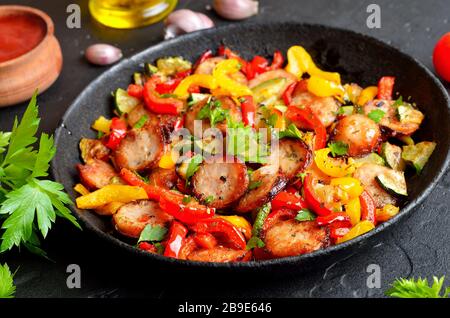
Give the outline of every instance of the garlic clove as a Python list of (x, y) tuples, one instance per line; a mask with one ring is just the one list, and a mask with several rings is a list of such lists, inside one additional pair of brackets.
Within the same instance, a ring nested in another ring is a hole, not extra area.
[(93, 64), (100, 65), (109, 65), (114, 63), (121, 59), (123, 55), (121, 50), (114, 46), (107, 44), (93, 44), (86, 49), (85, 56), (88, 61)]
[(231, 20), (240, 20), (248, 18), (258, 13), (258, 5), (259, 5), (258, 1), (248, 0), (213, 0), (213, 7), (217, 14), (224, 18)]
[(181, 9), (172, 12), (165, 21), (165, 25), (166, 25), (164, 37), (166, 39), (174, 38), (178, 35), (195, 31), (209, 28), (214, 27), (214, 23), (209, 17), (202, 13), (196, 12), (186, 9)]

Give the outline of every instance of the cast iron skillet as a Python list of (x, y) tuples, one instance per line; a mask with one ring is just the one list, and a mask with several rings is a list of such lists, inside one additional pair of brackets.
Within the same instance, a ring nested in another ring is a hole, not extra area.
[(77, 197), (72, 188), (78, 181), (75, 165), (80, 162), (78, 144), (81, 137), (96, 137), (89, 125), (100, 115), (112, 115), (112, 104), (110, 92), (119, 87), (126, 88), (130, 82), (133, 72), (140, 70), (140, 65), (147, 61), (152, 62), (159, 57), (180, 55), (193, 61), (205, 50), (211, 48), (215, 49), (220, 43), (224, 43), (247, 58), (257, 54), (269, 56), (277, 49), (285, 52), (290, 46), (299, 44), (305, 47), (319, 65), (327, 70), (340, 72), (344, 82), (354, 81), (362, 86), (374, 85), (381, 76), (390, 75), (397, 77), (395, 89), (405, 97), (411, 96), (427, 117), (414, 139), (436, 141), (437, 147), (429, 162), (420, 176), (414, 176), (408, 179), (409, 196), (399, 215), (379, 226), (374, 230), (351, 241), (306, 255), (265, 261), (242, 263), (202, 263), (176, 260), (144, 252), (137, 249), (113, 235), (110, 218), (102, 218), (93, 213), (71, 208), (84, 227), (123, 250), (149, 260), (164, 267), (189, 269), (235, 270), (242, 271), (285, 272), (289, 268), (302, 271), (318, 265), (333, 262), (359, 249), (370, 242), (374, 242), (379, 233), (390, 227), (412, 211), (430, 192), (447, 168), (450, 158), (449, 152), (450, 144), (450, 115), (449, 98), (444, 88), (432, 73), (416, 60), (377, 40), (354, 32), (317, 25), (290, 23), (273, 23), (271, 24), (234, 24), (219, 28), (193, 33), (159, 44), (123, 61), (110, 69), (93, 81), (77, 98), (63, 117), (61, 125), (56, 131), (56, 143), (58, 151), (52, 165), (52, 171), (55, 179), (63, 184), (72, 198)]

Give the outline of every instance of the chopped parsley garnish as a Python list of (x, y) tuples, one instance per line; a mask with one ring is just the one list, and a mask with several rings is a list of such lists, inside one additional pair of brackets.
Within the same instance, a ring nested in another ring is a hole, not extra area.
[(303, 134), (295, 125), (291, 123), (285, 130), (279, 132), (279, 138), (281, 139), (286, 137), (291, 138), (296, 138), (301, 139), (303, 138)]
[(141, 116), (139, 120), (134, 124), (133, 128), (137, 128), (138, 129), (143, 127), (147, 121), (148, 120), (148, 116), (146, 115), (142, 115), (144, 116)]
[(311, 221), (315, 220), (316, 217), (314, 213), (307, 209), (303, 209), (301, 210), (300, 210), (295, 218), (298, 221)]
[(258, 181), (251, 181), (248, 187), (249, 190), (252, 190), (258, 188), (260, 185), (261, 187), (262, 181), (260, 180), (256, 180)]
[(349, 146), (345, 143), (341, 141), (336, 141), (338, 142), (332, 142), (328, 144), (328, 146), (331, 151), (332, 156), (342, 156), (347, 154)]
[(379, 123), (383, 117), (384, 117), (385, 113), (383, 110), (379, 109), (375, 109), (371, 111), (367, 116), (371, 119), (376, 123)]
[(207, 197), (202, 201), (206, 204), (209, 204), (213, 202), (215, 198), (213, 197), (215, 196), (211, 195)]
[(186, 185), (188, 184), (189, 180), (195, 173), (198, 169), (200, 165), (203, 161), (203, 157), (201, 155), (197, 154), (190, 159), (186, 173)]
[(163, 241), (165, 237), (168, 230), (164, 227), (158, 225), (154, 226), (148, 223), (142, 231), (139, 238), (138, 243), (145, 241), (146, 242), (158, 242)]

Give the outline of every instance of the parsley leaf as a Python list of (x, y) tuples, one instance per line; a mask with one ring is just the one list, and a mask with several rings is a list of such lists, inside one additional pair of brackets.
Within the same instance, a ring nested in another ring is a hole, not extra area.
[(148, 119), (148, 116), (146, 115), (142, 115), (138, 121), (134, 124), (133, 128), (134, 128), (138, 129), (143, 127), (146, 123)]
[(197, 119), (203, 119), (207, 118), (210, 120), (210, 124), (214, 127), (217, 123), (224, 121), (228, 117), (229, 111), (226, 109), (222, 108), (222, 105), (220, 101), (216, 101), (213, 103), (209, 102), (199, 111), (197, 115)]
[(371, 111), (367, 116), (371, 119), (376, 123), (379, 123), (383, 117), (384, 117), (385, 113), (383, 110), (379, 109), (375, 109)]
[(186, 195), (185, 195), (182, 200), (183, 205), (184, 204), (188, 204), (192, 199), (192, 196)]
[(213, 195), (211, 195), (207, 197), (203, 200), (204, 204), (209, 204), (215, 200), (213, 199), (215, 199)]
[(300, 210), (295, 218), (298, 221), (311, 221), (315, 220), (316, 216), (309, 210), (304, 208), (305, 209)]
[(431, 287), (430, 287), (427, 279), (423, 279), (419, 277), (416, 281), (414, 278), (408, 279), (401, 278), (394, 281), (390, 289), (386, 291), (386, 295), (391, 297), (406, 298), (445, 298), (450, 296), (450, 287), (447, 287), (442, 296), (441, 291), (444, 281), (444, 277), (438, 278), (433, 275), (433, 283)]
[(256, 236), (252, 236), (249, 241), (248, 241), (246, 246), (246, 250), (250, 250), (257, 247), (259, 248), (263, 248), (265, 245), (265, 244), (260, 238)]
[(258, 188), (260, 185), (261, 187), (262, 181), (260, 180), (256, 180), (258, 181), (252, 181), (249, 183), (248, 190), (252, 190)]
[(14, 285), (13, 278), (14, 274), (12, 274), (7, 264), (6, 263), (3, 265), (0, 264), (0, 298), (13, 298), (16, 290), (16, 288)]
[(341, 141), (336, 141), (338, 142), (332, 142), (327, 145), (330, 149), (333, 157), (338, 156), (346, 155), (348, 151), (348, 145), (345, 143)]
[(295, 125), (291, 123), (285, 130), (279, 132), (279, 138), (281, 139), (286, 137), (293, 138), (303, 139), (303, 134)]
[(190, 159), (187, 169), (186, 174), (186, 184), (188, 184), (189, 180), (195, 173), (199, 168), (200, 164), (203, 162), (203, 158), (201, 155), (197, 154)]
[(266, 163), (269, 155), (269, 146), (267, 140), (263, 134), (250, 126), (246, 126), (242, 123), (235, 123), (229, 120), (227, 120), (228, 125), (227, 134), (226, 150), (228, 154), (238, 157), (241, 160), (246, 162), (261, 163)]
[(395, 103), (391, 106), (396, 107), (400, 106), (404, 104), (403, 99), (403, 97), (401, 96), (394, 102)]
[(143, 230), (142, 231), (139, 238), (138, 243), (143, 242), (141, 241), (154, 242), (159, 242), (163, 240), (164, 240), (168, 230), (164, 227), (158, 225), (154, 226), (150, 225), (152, 224), (147, 224)]
[(57, 216), (66, 218), (76, 226), (80, 227), (66, 205), (72, 204), (62, 185), (53, 181), (39, 179), (48, 176), (49, 163), (56, 153), (53, 137), (46, 134), (41, 135), (37, 151), (32, 145), (38, 140), (35, 136), (39, 125), (38, 110), (35, 94), (31, 100), (20, 122), (15, 119), (11, 134), (5, 133), (0, 133), (0, 143), (1, 151), (6, 153), (4, 157), (0, 157), (0, 189), (2, 194), (0, 200), (0, 217), (4, 220), (0, 227), (3, 231), (1, 236), (0, 253), (9, 250), (14, 246), (24, 245), (28, 250), (45, 256), (45, 252), (39, 248), (40, 243), (38, 233), (45, 239)]

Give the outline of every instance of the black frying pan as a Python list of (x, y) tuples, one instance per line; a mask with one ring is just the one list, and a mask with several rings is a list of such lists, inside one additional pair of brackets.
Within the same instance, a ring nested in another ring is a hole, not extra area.
[(291, 45), (301, 45), (305, 47), (319, 66), (327, 70), (340, 72), (344, 82), (354, 81), (362, 86), (374, 85), (381, 76), (389, 75), (397, 77), (395, 89), (405, 97), (411, 96), (427, 117), (420, 130), (415, 136), (415, 140), (428, 140), (437, 142), (436, 150), (420, 176), (414, 176), (408, 179), (408, 188), (409, 196), (398, 215), (389, 221), (380, 225), (374, 230), (351, 241), (306, 255), (265, 261), (242, 263), (200, 263), (171, 259), (139, 250), (114, 236), (110, 218), (103, 218), (93, 213), (71, 208), (83, 226), (117, 247), (128, 252), (130, 258), (134, 256), (144, 258), (163, 267), (220, 270), (285, 272), (289, 269), (302, 270), (332, 262), (376, 241), (378, 234), (398, 222), (415, 208), (431, 191), (445, 171), (450, 160), (450, 116), (449, 97), (441, 84), (432, 73), (419, 62), (395, 49), (375, 39), (353, 32), (324, 26), (293, 23), (275, 23), (273, 24), (235, 24), (190, 34), (156, 45), (116, 65), (94, 80), (79, 96), (70, 107), (64, 116), (60, 127), (56, 131), (56, 143), (58, 151), (52, 165), (52, 171), (55, 179), (63, 184), (72, 198), (77, 197), (72, 188), (78, 181), (75, 165), (80, 162), (78, 144), (81, 137), (96, 137), (89, 125), (100, 115), (112, 115), (112, 104), (110, 92), (119, 87), (126, 88), (130, 82), (133, 72), (140, 70), (140, 64), (148, 61), (152, 62), (159, 57), (180, 55), (193, 61), (205, 50), (210, 48), (215, 49), (220, 43), (224, 43), (239, 52), (244, 57), (249, 58), (256, 54), (269, 56), (277, 49), (285, 52)]

